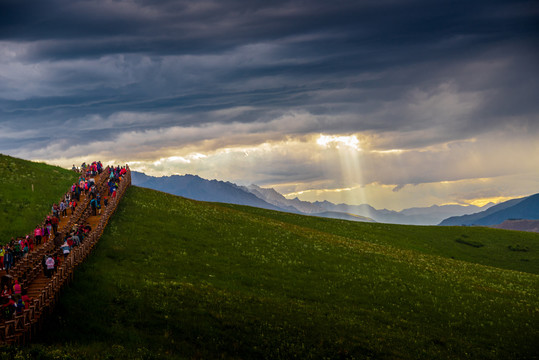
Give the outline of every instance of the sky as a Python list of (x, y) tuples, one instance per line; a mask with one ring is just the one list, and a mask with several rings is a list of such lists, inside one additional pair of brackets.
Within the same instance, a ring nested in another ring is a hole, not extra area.
[(324, 200), (399, 210), (408, 207), (453, 204), (483, 204), (539, 193), (539, 4), (535, 1), (481, 1), (383, 0), (349, 1), (165, 0), (161, 1), (83, 0), (0, 0), (0, 153), (66, 167), (95, 159), (110, 164), (127, 164), (150, 175), (195, 174), (205, 178), (274, 188), (288, 197), (311, 201)]

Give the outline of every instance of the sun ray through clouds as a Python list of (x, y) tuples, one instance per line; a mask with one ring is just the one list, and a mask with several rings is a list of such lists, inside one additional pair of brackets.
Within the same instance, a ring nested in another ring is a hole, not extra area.
[[(361, 162), (362, 160), (362, 150), (360, 146), (360, 142), (356, 135), (327, 135), (321, 134), (317, 140), (317, 144), (329, 151), (334, 151), (339, 165), (341, 188), (347, 189), (343, 193), (345, 202), (349, 204), (362, 204), (367, 203), (366, 193), (363, 184), (363, 178)], [(334, 156), (330, 156), (330, 161), (334, 161)]]

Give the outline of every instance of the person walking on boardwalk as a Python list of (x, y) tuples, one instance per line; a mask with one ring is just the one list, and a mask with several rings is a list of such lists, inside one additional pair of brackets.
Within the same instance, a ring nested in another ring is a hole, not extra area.
[(68, 200), (64, 200), (60, 203), (62, 204), (61, 215), (62, 217), (66, 217), (68, 216), (67, 214), (68, 204), (70, 204), (66, 201)]
[(75, 213), (77, 205), (77, 203), (76, 199), (72, 199), (70, 203), (71, 211), (72, 211), (71, 214), (72, 215)]
[(4, 254), (4, 267), (7, 274), (9, 274), (9, 270), (12, 268), (14, 260), (13, 254), (11, 249), (7, 244), (4, 248), (5, 253)]
[(37, 245), (41, 244), (42, 236), (43, 235), (41, 226), (39, 225), (35, 228), (34, 232), (34, 236), (36, 245)]
[(46, 266), (46, 275), (49, 279), (52, 275), (55, 267), (55, 261), (51, 255), (48, 255), (48, 256), (45, 262)]
[(17, 261), (21, 258), (22, 254), (22, 250), (20, 241), (16, 241), (14, 242), (13, 251), (13, 262)]
[(3, 305), (2, 306), (2, 314), (5, 320), (11, 320), (16, 307), (16, 302), (12, 299), (11, 295), (8, 299), (8, 302)]
[(16, 314), (19, 315), (23, 312), (25, 308), (25, 304), (22, 299), (23, 298), (19, 298), (16, 304)]
[(97, 209), (99, 214), (101, 214), (101, 197), (100, 193), (97, 193), (96, 199), (97, 205)]
[(3, 289), (0, 295), (0, 296), (2, 299), (2, 303), (5, 304), (12, 295), (12, 291), (9, 289), (7, 284), (5, 284)]
[(50, 236), (51, 235), (55, 235), (55, 232), (53, 228), (52, 220), (53, 219), (49, 216), (48, 215), (45, 221), (45, 225), (46, 231), (48, 236), (47, 239), (43, 239), (43, 242), (46, 242)]
[(53, 231), (54, 236), (56, 236), (58, 232), (59, 219), (53, 216), (51, 219), (51, 223)]
[(29, 240), (25, 239), (22, 241), (22, 249), (23, 257), (27, 257), (26, 256), (30, 250)]
[(81, 186), (75, 185), (74, 194), (74, 200), (79, 201), (80, 201), (81, 190), (80, 187)]
[(60, 248), (61, 248), (64, 255), (64, 260), (69, 255), (70, 251), (70, 247), (66, 239), (63, 244)]
[(0, 270), (4, 270), (4, 261), (5, 251), (5, 247), (0, 245)]
[(15, 282), (13, 286), (13, 294), (16, 296), (21, 296), (22, 294), (22, 288), (17, 279), (15, 279)]
[(95, 216), (96, 216), (97, 206), (97, 202), (96, 198), (94, 198), (90, 201), (90, 205), (92, 210), (92, 215)]
[(59, 208), (57, 204), (55, 204), (57, 203), (53, 204), (51, 208), (52, 216), (58, 218), (59, 218)]
[(66, 207), (64, 201), (60, 201), (59, 206), (59, 212), (61, 217), (65, 217), (66, 216), (65, 211), (66, 211)]

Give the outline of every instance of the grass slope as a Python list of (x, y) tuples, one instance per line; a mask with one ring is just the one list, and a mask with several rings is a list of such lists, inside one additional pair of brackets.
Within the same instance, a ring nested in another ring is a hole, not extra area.
[[(455, 226), (442, 228), (438, 226), (414, 226), (374, 223), (352, 223), (344, 221), (329, 220), (321, 218), (313, 222), (311, 217), (299, 216), (282, 212), (268, 211), (251, 207), (224, 204), (222, 205), (254, 216), (260, 216), (279, 221), (360, 241), (365, 241), (375, 244), (393, 246), (402, 249), (418, 251), (424, 253), (496, 267), (539, 274), (539, 235), (534, 233), (519, 232), (503, 230), (495, 230), (485, 227), (467, 227)], [(530, 250), (525, 252), (512, 251), (511, 248), (520, 248)]]
[(50, 211), (52, 204), (59, 201), (72, 184), (77, 178), (77, 174), (71, 171), (42, 163), (37, 163), (11, 157), (0, 154), (0, 243), (6, 243), (14, 236), (22, 236), (32, 231), (44, 218)]
[[(74, 282), (62, 297), (57, 313), (43, 331), (41, 344), (17, 351), (20, 357), (109, 359), (188, 358), (368, 358), (385, 359), (528, 358), (538, 354), (535, 341), (539, 336), (539, 276), (461, 261), (395, 246), (374, 242), (375, 237), (390, 237), (391, 227), (372, 235), (372, 225), (291, 215), (284, 221), (277, 213), (193, 201), (133, 186), (128, 191), (93, 255), (76, 273)], [(408, 227), (408, 236), (425, 231), (420, 227)], [(447, 228), (439, 228), (438, 233), (430, 229), (431, 235), (442, 237)], [(359, 240), (361, 234), (371, 237), (369, 241)]]

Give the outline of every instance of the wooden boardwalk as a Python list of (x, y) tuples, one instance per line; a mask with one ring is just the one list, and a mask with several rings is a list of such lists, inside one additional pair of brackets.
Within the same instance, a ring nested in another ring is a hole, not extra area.
[[(131, 174), (128, 167), (127, 172), (122, 178), (115, 198), (109, 198), (108, 207), (102, 207), (102, 213), (93, 217), (90, 205), (90, 196), (81, 195), (80, 201), (74, 214), (67, 217), (61, 217), (56, 237), (37, 247), (24, 258), (18, 261), (9, 272), (13, 279), (17, 279), (30, 298), (30, 304), (26, 304), (25, 310), (20, 315), (14, 315), (10, 320), (0, 319), (0, 344), (22, 344), (30, 341), (41, 327), (45, 317), (51, 314), (64, 286), (72, 280), (74, 269), (90, 254), (103, 232), (111, 216), (115, 211), (126, 190), (131, 184)], [(53, 255), (61, 254), (60, 246), (63, 242), (65, 235), (69, 233), (75, 224), (91, 226), (91, 230), (80, 245), (72, 248), (70, 253), (65, 259), (60, 255), (61, 261), (53, 275), (50, 277), (44, 276), (43, 257), (49, 254)], [(95, 183), (100, 194), (108, 194), (108, 187), (107, 183), (110, 169), (107, 167), (101, 174), (95, 177)], [(0, 271), (0, 275), (6, 275), (5, 271)]]

